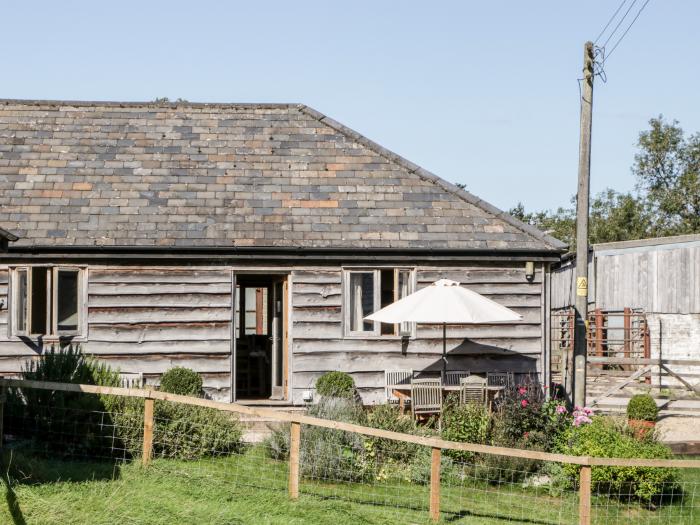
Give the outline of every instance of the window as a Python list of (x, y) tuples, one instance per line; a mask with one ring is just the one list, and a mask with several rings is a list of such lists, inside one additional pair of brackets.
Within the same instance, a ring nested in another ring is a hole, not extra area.
[(79, 306), (82, 287), (81, 280), (81, 270), (77, 268), (34, 266), (13, 269), (13, 308), (12, 329), (14, 336), (51, 336), (80, 335), (82, 326), (81, 320), (82, 316)]
[(268, 335), (268, 288), (260, 287), (236, 286), (236, 338), (241, 338), (241, 324), (243, 327), (243, 335)]
[(382, 335), (409, 336), (413, 334), (414, 328), (414, 323), (404, 323), (394, 325), (363, 320), (366, 316), (412, 293), (414, 288), (413, 270), (406, 268), (390, 268), (388, 269), (353, 269), (345, 271), (344, 280), (344, 310), (345, 334), (349, 336), (378, 336)]

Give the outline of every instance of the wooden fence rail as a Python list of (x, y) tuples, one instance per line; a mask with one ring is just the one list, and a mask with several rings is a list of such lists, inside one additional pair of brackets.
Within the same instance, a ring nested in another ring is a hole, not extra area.
[[(291, 499), (297, 499), (299, 494), (299, 473), (301, 424), (344, 431), (362, 435), (416, 444), (432, 448), (430, 490), (430, 515), (433, 520), (439, 519), (440, 485), (440, 467), (441, 451), (446, 449), (571, 464), (582, 466), (579, 487), (579, 519), (582, 524), (590, 524), (591, 496), (591, 466), (696, 468), (700, 470), (700, 460), (677, 459), (673, 460), (633, 458), (605, 458), (585, 456), (576, 456), (451, 441), (390, 431), (270, 409), (253, 407), (167, 393), (149, 389), (140, 389), (109, 387), (0, 378), (0, 388), (15, 387), (140, 398), (144, 398), (146, 405), (144, 413), (144, 438), (143, 463), (147, 465), (151, 458), (153, 423), (153, 400), (165, 401), (216, 409), (221, 411), (268, 418), (282, 422), (291, 422), (288, 491)], [(3, 406), (0, 402), (0, 415)]]

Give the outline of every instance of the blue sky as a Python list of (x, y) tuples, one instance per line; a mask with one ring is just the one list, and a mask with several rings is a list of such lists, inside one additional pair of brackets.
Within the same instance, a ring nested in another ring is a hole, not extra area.
[[(470, 191), (505, 210), (521, 200), (531, 210), (567, 204), (576, 187), (579, 113), (577, 79), (580, 75), (584, 41), (595, 38), (620, 2), (616, 0), (592, 0), (585, 5), (575, 1), (403, 2), (376, 1), (156, 2), (12, 2), (2, 6), (0, 98), (25, 98), (141, 101), (163, 96), (210, 102), (304, 102), (450, 181), (465, 183)], [(637, 135), (651, 117), (661, 114), (679, 120), (687, 131), (700, 131), (700, 69), (696, 64), (700, 51), (697, 23), (700, 18), (700, 2), (692, 0), (652, 0), (606, 66), (608, 82), (596, 84), (593, 135), (592, 191), (610, 186), (622, 191), (634, 188), (634, 179), (630, 172)]]

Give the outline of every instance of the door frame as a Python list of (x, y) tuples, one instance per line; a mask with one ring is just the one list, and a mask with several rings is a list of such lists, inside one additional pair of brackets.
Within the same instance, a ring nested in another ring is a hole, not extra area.
[(282, 376), (283, 400), (290, 401), (289, 392), (289, 340), (291, 317), (291, 312), (289, 307), (291, 303), (289, 296), (290, 292), (291, 271), (280, 270), (276, 271), (263, 271), (252, 269), (231, 269), (231, 288), (230, 343), (230, 389), (229, 402), (234, 403), (238, 400), (236, 395), (237, 385), (236, 377), (237, 373), (236, 366), (237, 351), (236, 320), (238, 275), (263, 275), (273, 277), (279, 277), (282, 281), (282, 295), (281, 336), (283, 367), (282, 365)]

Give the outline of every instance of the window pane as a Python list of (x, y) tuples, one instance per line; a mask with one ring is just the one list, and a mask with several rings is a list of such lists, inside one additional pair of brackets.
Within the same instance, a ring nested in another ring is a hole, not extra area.
[(48, 315), (47, 314), (48, 303), (47, 296), (48, 272), (48, 268), (41, 267), (31, 269), (31, 298), (30, 302), (31, 314), (31, 333), (41, 335), (50, 333), (47, 326)]
[[(407, 296), (411, 293), (411, 270), (398, 270), (398, 290), (397, 292), (398, 300)], [(407, 335), (411, 333), (411, 323), (403, 322), (400, 325), (400, 335)]]
[(27, 270), (18, 270), (17, 275), (17, 296), (16, 303), (17, 311), (16, 316), (17, 326), (15, 330), (18, 332), (27, 332), (27, 326), (28, 304), (28, 299), (27, 295), (28, 289)]
[(73, 332), (78, 331), (78, 271), (72, 270), (59, 270), (57, 280), (57, 298), (56, 302), (57, 306), (57, 328), (58, 332), (67, 331)]
[(267, 288), (262, 288), (244, 287), (245, 313), (245, 324), (244, 335), (267, 335), (267, 308), (268, 292)]
[(351, 331), (374, 331), (374, 323), (370, 321), (363, 321), (364, 317), (373, 313), (374, 307), (374, 274), (370, 272), (354, 272), (350, 274), (349, 284), (350, 298), (349, 304), (350, 310), (350, 327)]
[[(380, 270), (380, 281), (381, 299), (380, 306), (383, 308), (395, 302), (395, 274), (394, 269)], [(380, 323), (380, 330), (382, 335), (395, 335), (396, 331), (396, 325), (385, 323)]]

